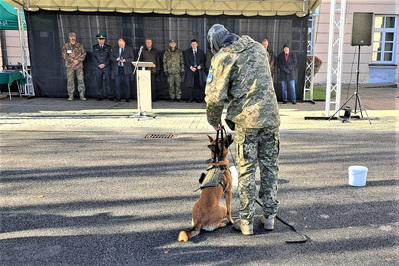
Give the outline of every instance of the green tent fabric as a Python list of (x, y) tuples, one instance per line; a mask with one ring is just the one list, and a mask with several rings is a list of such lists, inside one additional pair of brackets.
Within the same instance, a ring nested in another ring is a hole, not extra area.
[(0, 0), (0, 30), (18, 30), (18, 17), (17, 12), (12, 5), (2, 0)]

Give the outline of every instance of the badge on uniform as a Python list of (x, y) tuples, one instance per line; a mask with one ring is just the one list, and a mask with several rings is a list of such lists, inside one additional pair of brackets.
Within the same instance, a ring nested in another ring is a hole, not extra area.
[(206, 82), (208, 84), (212, 83), (213, 79), (213, 70), (212, 66), (209, 70), (209, 71)]

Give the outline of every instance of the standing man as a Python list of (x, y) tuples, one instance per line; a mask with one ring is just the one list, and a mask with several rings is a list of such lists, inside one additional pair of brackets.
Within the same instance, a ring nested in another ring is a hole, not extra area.
[(148, 38), (145, 41), (145, 48), (143, 49), (140, 61), (147, 62), (151, 62), (155, 64), (155, 67), (150, 68), (151, 74), (151, 89), (152, 101), (156, 103), (156, 79), (160, 71), (160, 60), (158, 52), (152, 45), (152, 40)]
[(283, 104), (287, 104), (287, 82), (290, 89), (290, 93), (292, 104), (296, 104), (296, 94), (295, 87), (296, 71), (297, 61), (296, 54), (291, 52), (288, 46), (285, 43), (283, 47), (283, 52), (278, 55), (278, 60), (277, 64), (280, 69), (280, 78), (282, 89)]
[(177, 47), (175, 40), (169, 40), (169, 46), (163, 57), (163, 62), (164, 72), (168, 79), (170, 100), (172, 102), (176, 100), (181, 103), (181, 77), (184, 72), (184, 65), (183, 52), (179, 49)]
[(131, 75), (133, 72), (133, 68), (132, 63), (135, 59), (134, 53), (132, 47), (127, 46), (123, 38), (118, 39), (118, 46), (114, 47), (112, 50), (110, 59), (113, 63), (112, 70), (113, 77), (115, 78), (115, 102), (121, 102), (121, 91), (123, 91), (126, 102), (130, 102), (130, 83)]
[(97, 100), (100, 101), (103, 99), (103, 77), (105, 77), (106, 86), (107, 90), (107, 96), (110, 101), (113, 101), (113, 95), (111, 83), (111, 63), (110, 58), (112, 49), (110, 45), (105, 44), (106, 35), (104, 33), (100, 33), (96, 35), (98, 43), (93, 46), (93, 57), (96, 67), (95, 71), (97, 82)]
[(198, 48), (198, 42), (194, 38), (191, 42), (191, 48), (187, 49), (184, 56), (185, 64), (185, 79), (184, 84), (189, 90), (189, 98), (188, 102), (196, 101), (198, 103), (203, 100), (203, 89), (205, 85), (205, 74), (204, 70), (206, 59), (204, 52)]
[(267, 47), (269, 43), (267, 39), (264, 39), (262, 42), (263, 47), (266, 49), (268, 56), (268, 60), (271, 73), (273, 79), (274, 66), (274, 62), (275, 58), (274, 59), (273, 51)]
[(83, 66), (83, 62), (86, 56), (86, 52), (82, 44), (78, 43), (76, 40), (76, 34), (72, 31), (69, 35), (69, 41), (63, 46), (62, 50), (62, 54), (65, 61), (65, 65), (67, 70), (67, 83), (68, 97), (69, 95), (68, 101), (72, 101), (74, 99), (75, 83), (74, 81), (76, 76), (78, 83), (78, 89), (81, 101), (86, 101), (86, 98), (84, 97), (85, 91)]
[(228, 32), (224, 25), (214, 24), (208, 32), (207, 38), (213, 52), (217, 52), (213, 57), (210, 70), (207, 79), (206, 92), (207, 116), (209, 124), (213, 126), (215, 130), (220, 130), (222, 125), (221, 116), (223, 111), (225, 98), (229, 100), (225, 122), (231, 129), (236, 131), (234, 140), (239, 174), (238, 181), (238, 190), (240, 201), (239, 215), (240, 219), (235, 221), (233, 227), (246, 235), (253, 234), (256, 191), (255, 175), (258, 164), (260, 168), (260, 182), (259, 196), (263, 204), (263, 215), (261, 219), (265, 230), (274, 230), (274, 221), (279, 205), (277, 196), (279, 141), (279, 129), (280, 121), (278, 107), (267, 59), (267, 53), (260, 43), (256, 42), (248, 36), (240, 36)]

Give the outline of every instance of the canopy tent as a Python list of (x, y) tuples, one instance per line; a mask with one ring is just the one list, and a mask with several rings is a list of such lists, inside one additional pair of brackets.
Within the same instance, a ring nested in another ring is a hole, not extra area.
[[(298, 54), (298, 61), (297, 100), (302, 99), (306, 64), (308, 15), (320, 4), (321, 0), (281, 0), (253, 1), (193, 0), (189, 1), (177, 0), (100, 0), (4, 0), (24, 9), (27, 20), (29, 39), (29, 47), (34, 86), (38, 96), (51, 97), (66, 97), (66, 80), (64, 64), (61, 55), (61, 48), (68, 39), (67, 34), (72, 31), (77, 33), (79, 42), (83, 44), (87, 53), (85, 63), (85, 77), (86, 95), (90, 97), (95, 96), (96, 83), (94, 77), (94, 67), (91, 54), (91, 47), (97, 41), (93, 37), (99, 32), (107, 33), (107, 42), (112, 45), (116, 44), (118, 38), (123, 37), (129, 45), (136, 49), (143, 45), (145, 38), (149, 37), (153, 39), (154, 47), (158, 49), (162, 55), (168, 45), (168, 39), (176, 39), (180, 49), (187, 49), (192, 38), (199, 40), (201, 49), (207, 51), (206, 32), (213, 23), (222, 23), (231, 31), (240, 35), (247, 34), (259, 42), (266, 37), (271, 38), (271, 43), (268, 47), (273, 49), (276, 55), (281, 52), (283, 44), (289, 44), (292, 51)], [(157, 82), (157, 95), (161, 98), (168, 97), (167, 83), (161, 69)], [(279, 73), (276, 67), (274, 81), (278, 98), (282, 98), (279, 88)], [(135, 97), (135, 83), (133, 82), (131, 95)], [(46, 58), (51, 60), (42, 60)]]
[(322, 0), (238, 0), (236, 1), (228, 0), (133, 0), (129, 1), (125, 0), (55, 0), (50, 1), (46, 0), (5, 0), (18, 7), (22, 7), (26, 10), (33, 11), (38, 11), (39, 9), (51, 11), (59, 11), (104, 12), (139, 13), (149, 13), (179, 15), (187, 15), (198, 16), (203, 15), (262, 16), (278, 16), (295, 15), (299, 17), (303, 17), (314, 11)]
[(18, 19), (17, 10), (15, 10), (14, 6), (2, 0), (0, 0), (0, 30), (17, 30), (19, 29), (18, 24)]

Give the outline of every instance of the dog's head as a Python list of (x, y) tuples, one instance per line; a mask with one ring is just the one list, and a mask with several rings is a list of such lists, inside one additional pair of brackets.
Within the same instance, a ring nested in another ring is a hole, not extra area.
[[(222, 156), (220, 156), (222, 147), (222, 141), (219, 137), (218, 139), (218, 143), (216, 143), (216, 139), (215, 139), (208, 135), (208, 136), (210, 143), (208, 146), (208, 147), (211, 151), (211, 157), (214, 158), (217, 151), (218, 150), (217, 158), (218, 157), (226, 157), (228, 153), (228, 148), (233, 142), (234, 141), (231, 134), (229, 134), (223, 138), (223, 149)], [(218, 145), (218, 149), (217, 150), (216, 145)]]

